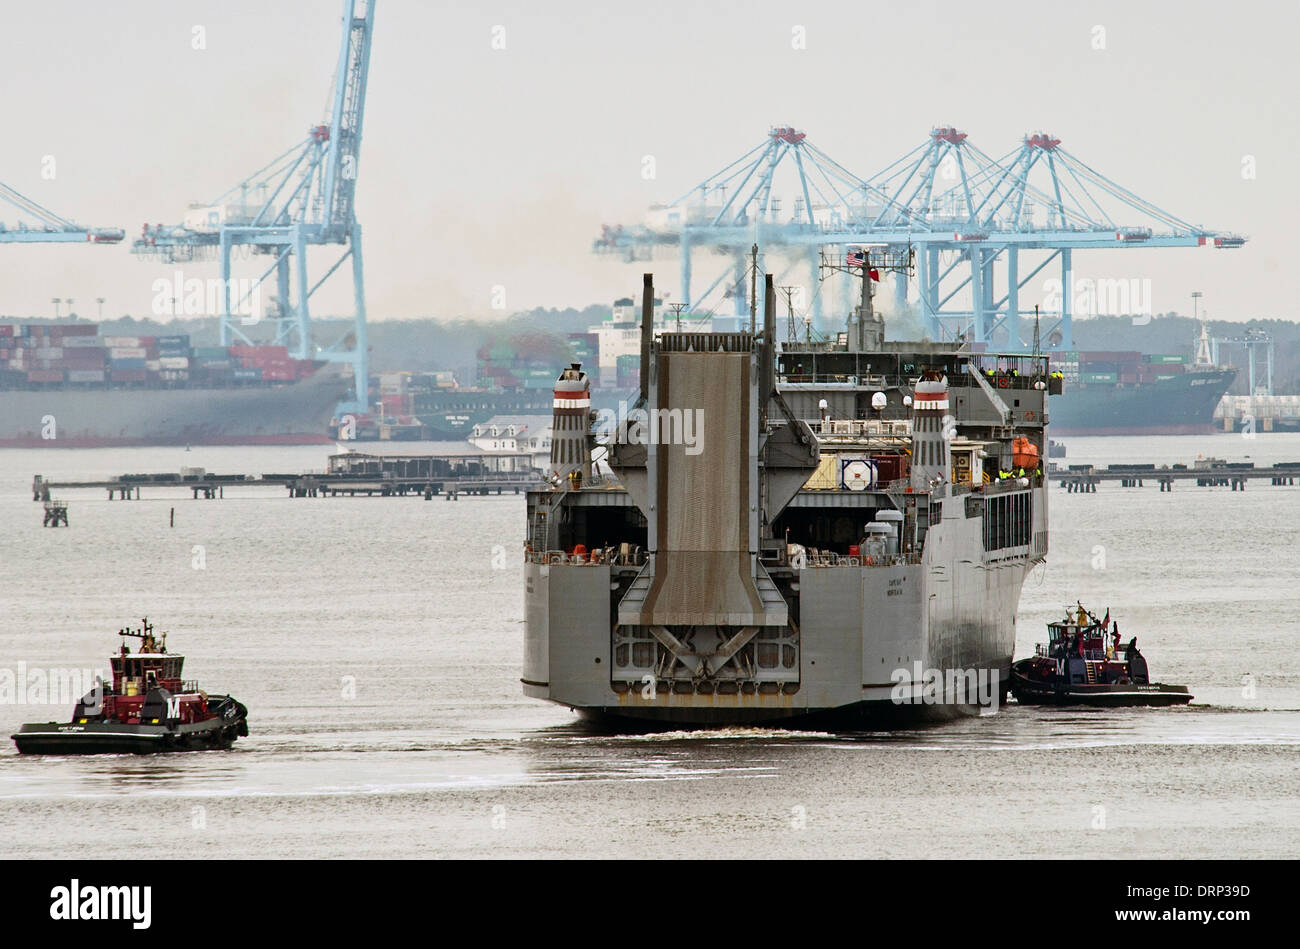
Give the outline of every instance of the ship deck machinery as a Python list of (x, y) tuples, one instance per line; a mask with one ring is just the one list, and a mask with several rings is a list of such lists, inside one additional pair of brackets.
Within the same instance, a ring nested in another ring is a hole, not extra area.
[(652, 285), (647, 274), (641, 345), (642, 397), (605, 447), (611, 475), (592, 474), (589, 393), (580, 367), (565, 370), (556, 388), (551, 483), (527, 494), (525, 692), (619, 727), (668, 727), (766, 723), (850, 729), (969, 713), (944, 686), (982, 672), (1005, 695), (1015, 643), (1015, 613), (1024, 576), (1047, 552), (1047, 487), (1037, 471), (1012, 478), (1014, 445), (1030, 443), (1045, 456), (1049, 370), (1041, 357), (991, 355), (932, 343), (877, 343), (877, 352), (850, 351), (846, 342), (776, 352), (772, 287), (761, 333), (652, 333)]

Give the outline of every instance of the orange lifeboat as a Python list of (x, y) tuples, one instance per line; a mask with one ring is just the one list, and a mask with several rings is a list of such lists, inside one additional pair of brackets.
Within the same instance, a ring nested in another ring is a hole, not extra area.
[(1019, 468), (1032, 469), (1037, 468), (1039, 461), (1039, 449), (1023, 436), (1015, 439), (1012, 446), (1013, 460), (1014, 465)]

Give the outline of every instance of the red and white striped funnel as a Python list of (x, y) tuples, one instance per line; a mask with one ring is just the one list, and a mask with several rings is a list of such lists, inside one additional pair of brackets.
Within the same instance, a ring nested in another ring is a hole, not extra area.
[(588, 421), (591, 406), (589, 377), (581, 368), (581, 363), (574, 363), (562, 370), (555, 384), (553, 396), (553, 418), (550, 459), (550, 471), (552, 478), (562, 481), (570, 478), (571, 473), (578, 472), (574, 479), (589, 480), (591, 475), (591, 448)]
[(932, 490), (951, 481), (951, 459), (949, 434), (945, 429), (945, 420), (950, 420), (947, 378), (934, 371), (926, 371), (915, 385), (912, 400), (912, 445), (911, 482), (913, 490)]

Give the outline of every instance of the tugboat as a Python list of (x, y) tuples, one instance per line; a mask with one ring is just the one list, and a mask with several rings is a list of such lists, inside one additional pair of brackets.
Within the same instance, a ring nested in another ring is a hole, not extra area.
[(1136, 636), (1125, 646), (1121, 646), (1117, 623), (1112, 627), (1109, 610), (1101, 621), (1079, 603), (1068, 609), (1064, 620), (1048, 623), (1049, 643), (1036, 645), (1035, 657), (1019, 660), (1012, 665), (1009, 688), (1021, 704), (1120, 706), (1163, 706), (1189, 703), (1193, 698), (1186, 686), (1150, 682), (1146, 658), (1138, 651)]
[(144, 618), (139, 630), (121, 629), (118, 636), (141, 640), (138, 652), (132, 653), (124, 641), (118, 654), (111, 657), (113, 679), (111, 689), (105, 689), (102, 681), (77, 703), (70, 722), (24, 724), (18, 733), (11, 736), (22, 754), (113, 754), (228, 749), (238, 737), (247, 736), (247, 708), (229, 695), (210, 695), (198, 689), (197, 682), (181, 680), (184, 656), (166, 652), (166, 632), (155, 638), (153, 626)]

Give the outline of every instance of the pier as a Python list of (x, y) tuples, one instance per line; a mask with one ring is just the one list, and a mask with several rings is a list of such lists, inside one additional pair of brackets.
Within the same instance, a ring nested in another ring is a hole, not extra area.
[(178, 472), (125, 474), (109, 479), (55, 481), (36, 474), (32, 486), (34, 501), (50, 502), (52, 490), (105, 490), (110, 500), (140, 500), (142, 489), (170, 488), (188, 491), (193, 499), (223, 499), (227, 490), (280, 488), (293, 498), (336, 497), (340, 496), (419, 497), (427, 501), (438, 495), (454, 501), (463, 496), (518, 494), (541, 483), (542, 473), (534, 467), (534, 456), (527, 453), (486, 452), (457, 444), (454, 450), (347, 452), (331, 456), (325, 472), (246, 474), (218, 474), (191, 467)]
[(1248, 482), (1267, 480), (1271, 486), (1292, 486), (1300, 476), (1300, 462), (1279, 462), (1267, 467), (1258, 467), (1252, 462), (1225, 462), (1212, 459), (1188, 465), (1180, 464), (1166, 465), (1127, 463), (1104, 466), (1072, 465), (1065, 469), (1051, 467), (1048, 477), (1069, 493), (1096, 493), (1098, 485), (1103, 482), (1117, 482), (1123, 488), (1142, 488), (1148, 481), (1158, 486), (1160, 492), (1172, 492), (1175, 482), (1190, 482), (1199, 487), (1229, 487), (1231, 491), (1245, 491)]

